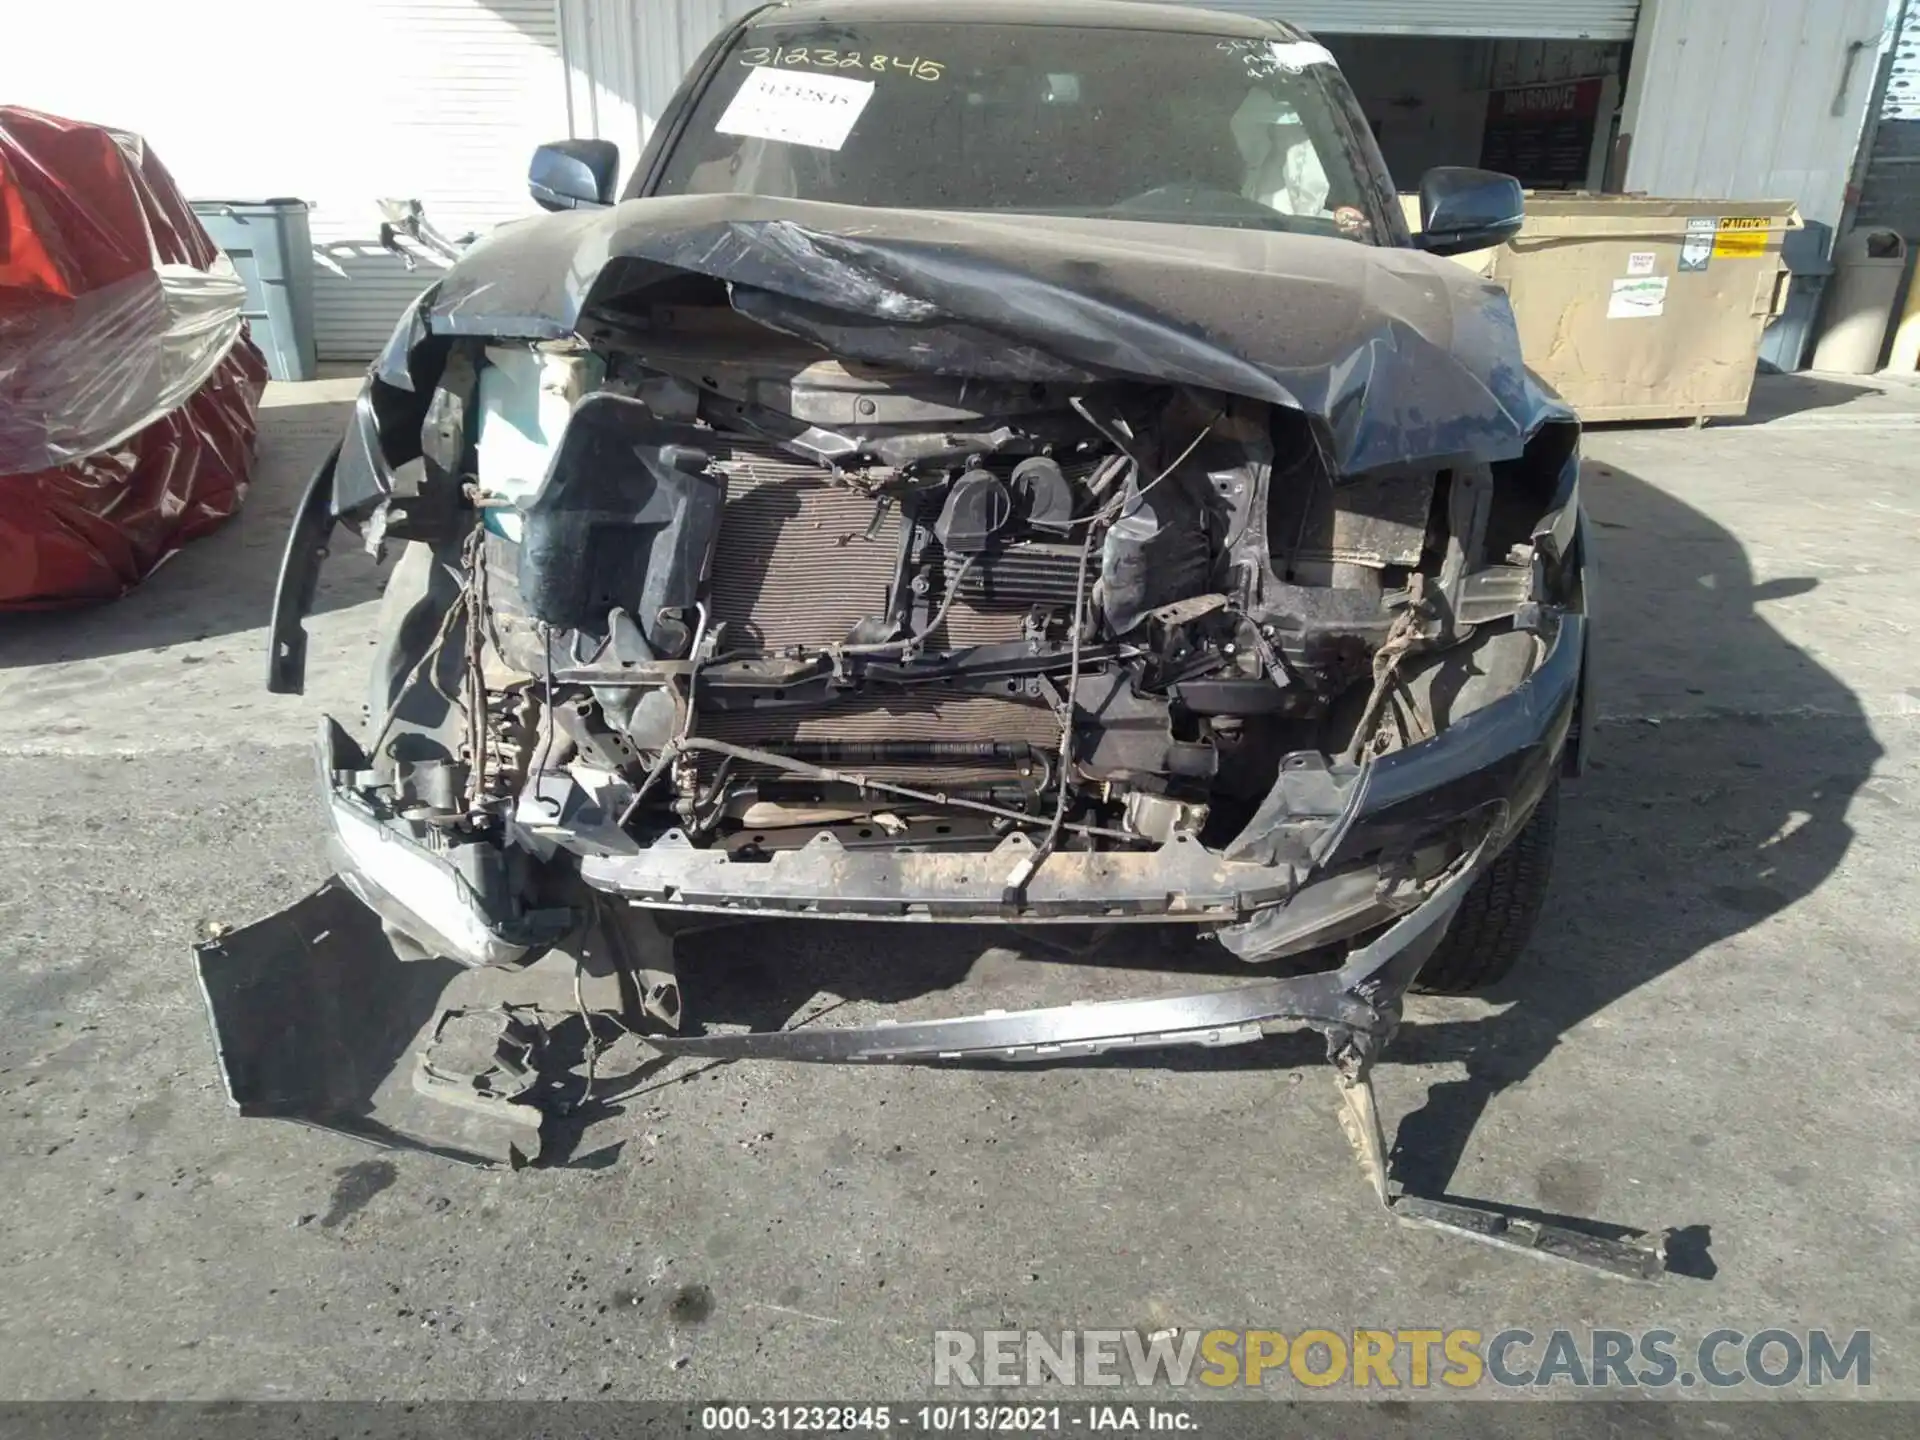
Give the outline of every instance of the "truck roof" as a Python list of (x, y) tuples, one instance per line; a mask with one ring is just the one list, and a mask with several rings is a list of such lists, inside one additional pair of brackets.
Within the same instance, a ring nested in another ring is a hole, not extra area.
[(1177, 4), (1155, 4), (1132, 0), (779, 0), (751, 16), (753, 23), (836, 21), (914, 21), (953, 24), (988, 22), (997, 24), (1078, 26), (1094, 28), (1149, 30), (1267, 40), (1298, 38), (1302, 31), (1277, 21)]

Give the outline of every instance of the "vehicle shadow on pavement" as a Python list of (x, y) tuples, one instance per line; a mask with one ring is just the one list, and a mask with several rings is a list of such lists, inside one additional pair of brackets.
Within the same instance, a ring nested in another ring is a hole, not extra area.
[[(132, 591), (115, 601), (77, 609), (0, 615), (0, 667), (77, 661), (150, 650), (265, 627), (269, 616), (286, 538), (294, 513), (312, 473), (346, 427), (350, 401), (263, 407), (261, 435), (248, 494), (239, 512), (218, 530), (184, 546)], [(338, 531), (313, 610), (317, 614), (377, 598), (385, 579), (352, 537)]]
[[(1590, 466), (1585, 498), (1596, 552), (1595, 655), (1597, 730), (1590, 773), (1567, 787), (1551, 895), (1528, 954), (1508, 981), (1474, 1001), (1409, 998), (1405, 1022), (1383, 1064), (1459, 1066), (1465, 1075), (1440, 1081), (1399, 1125), (1392, 1174), (1412, 1193), (1449, 1199), (1454, 1173), (1491, 1101), (1538, 1071), (1575, 1030), (1620, 1000), (1815, 891), (1840, 864), (1852, 839), (1846, 810), (1882, 753), (1859, 703), (1849, 689), (1757, 613), (1756, 601), (1804, 592), (1817, 582), (1795, 577), (1756, 585), (1745, 552), (1729, 531), (1664, 491), (1614, 467)], [(903, 1002), (963, 983), (985, 952), (1014, 950), (1031, 961), (1061, 961), (1055, 946), (999, 928), (808, 926), (805, 938), (773, 924), (683, 940), (679, 965), (696, 1022), (771, 1028), (795, 1023), (822, 990), (855, 1001)], [(1114, 984), (1114, 968), (1156, 972), (1156, 988), (1174, 971), (1248, 979), (1259, 973), (1206, 944), (1174, 949), (1153, 933), (1126, 932), (1085, 958), (1089, 985), (1016, 1001), (968, 986), (965, 1004), (914, 1005), (914, 1017), (1139, 993), (1148, 983)], [(1272, 1069), (1325, 1062), (1321, 1039), (1299, 1031), (1238, 1048), (1127, 1052), (1050, 1064), (1200, 1070)], [(1636, 1047), (1652, 1058), (1684, 1055), (1713, 998), (1702, 994), (1640, 1020)], [(1676, 1239), (1673, 1268), (1706, 1277), (1705, 1225), (1685, 1226)], [(1542, 1172), (1537, 1198), (1571, 1212), (1587, 1208), (1591, 1196)], [(1495, 1206), (1511, 1213), (1616, 1235), (1587, 1216)], [(1755, 693), (1797, 696), (1794, 715), (1753, 714)], [(1671, 1107), (1704, 1105), (1698, 1087), (1669, 1097)], [(1703, 1110), (1696, 1130), (1711, 1137), (1720, 1122)], [(1666, 1083), (1650, 1069), (1619, 1083)]]
[(1873, 387), (1850, 383), (1833, 377), (1794, 373), (1757, 376), (1747, 412), (1743, 415), (1712, 421), (1717, 428), (1736, 428), (1763, 424), (1791, 415), (1845, 406), (1877, 393)]

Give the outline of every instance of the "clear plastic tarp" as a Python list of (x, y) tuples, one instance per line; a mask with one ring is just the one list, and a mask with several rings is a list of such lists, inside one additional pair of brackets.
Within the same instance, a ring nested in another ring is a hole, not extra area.
[(244, 285), (201, 227), (165, 169), (138, 136), (16, 108), (0, 107), (0, 609), (112, 598), (133, 585), (183, 542), (229, 518), (244, 497), (265, 366), (244, 330)]

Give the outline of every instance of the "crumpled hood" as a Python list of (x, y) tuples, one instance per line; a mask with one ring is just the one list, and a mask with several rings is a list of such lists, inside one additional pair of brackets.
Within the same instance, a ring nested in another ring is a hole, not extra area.
[(1511, 458), (1542, 424), (1574, 416), (1524, 365), (1506, 292), (1454, 263), (1418, 252), (1301, 234), (1098, 219), (878, 209), (734, 195), (645, 199), (509, 224), (479, 243), (429, 292), (396, 346), (442, 334), (560, 339), (573, 333), (583, 308), (688, 271), (729, 282), (735, 307), (776, 329), (817, 339), (845, 357), (940, 372), (1041, 380), (1120, 376), (1204, 386), (1294, 408), (1317, 421), (1331, 461), (1344, 474), (1405, 462)]

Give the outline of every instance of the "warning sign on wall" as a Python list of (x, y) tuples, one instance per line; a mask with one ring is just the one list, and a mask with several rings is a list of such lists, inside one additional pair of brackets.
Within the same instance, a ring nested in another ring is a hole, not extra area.
[(1716, 258), (1751, 258), (1763, 255), (1766, 251), (1769, 232), (1773, 222), (1768, 217), (1723, 217), (1718, 220), (1712, 254)]
[(1479, 162), (1483, 167), (1516, 176), (1527, 189), (1578, 189), (1586, 183), (1604, 84), (1599, 77), (1491, 91)]

